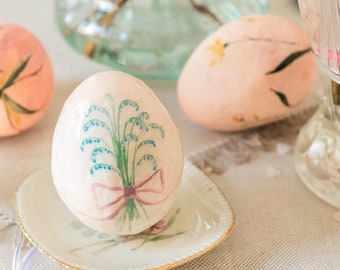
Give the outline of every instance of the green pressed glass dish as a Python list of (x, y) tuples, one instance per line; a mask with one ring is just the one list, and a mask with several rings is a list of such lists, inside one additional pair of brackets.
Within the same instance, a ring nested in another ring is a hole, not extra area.
[(235, 19), (245, 14), (260, 13), (266, 13), (268, 9), (268, 0), (211, 0), (207, 1), (197, 0), (56, 0), (56, 17), (58, 26), (63, 36), (74, 49), (93, 60), (107, 65), (115, 69), (127, 72), (136, 76), (145, 78), (174, 79), (178, 77), (183, 66), (191, 53), (200, 41), (224, 23)]

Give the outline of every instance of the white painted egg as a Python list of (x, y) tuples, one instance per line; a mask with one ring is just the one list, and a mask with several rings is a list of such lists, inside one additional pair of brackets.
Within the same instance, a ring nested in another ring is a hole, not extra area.
[(173, 203), (180, 185), (183, 167), (183, 154), (178, 131), (167, 111), (150, 88), (140, 80), (130, 75), (116, 71), (109, 71), (94, 74), (79, 85), (71, 94), (65, 103), (56, 125), (53, 139), (51, 168), (55, 186), (62, 200), (75, 216), (92, 229), (111, 235), (126, 235), (135, 234), (145, 230), (161, 220), (166, 215)]
[(187, 116), (194, 122), (211, 129), (223, 131), (235, 131), (258, 126), (279, 120), (290, 115), (309, 95), (316, 77), (316, 69), (309, 42), (302, 28), (285, 18), (273, 15), (249, 15), (224, 25), (200, 43), (187, 62), (181, 73), (178, 83), (178, 96), (180, 104)]

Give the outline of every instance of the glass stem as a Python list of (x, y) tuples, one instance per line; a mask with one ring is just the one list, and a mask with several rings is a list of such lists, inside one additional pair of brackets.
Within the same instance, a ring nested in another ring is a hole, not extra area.
[(337, 82), (333, 80), (331, 82), (332, 94), (333, 104), (336, 106), (340, 105), (340, 84)]

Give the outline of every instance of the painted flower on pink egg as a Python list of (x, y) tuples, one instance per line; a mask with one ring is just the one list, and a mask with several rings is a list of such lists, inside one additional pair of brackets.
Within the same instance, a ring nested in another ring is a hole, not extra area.
[[(288, 46), (293, 46), (297, 45), (297, 43), (278, 40), (267, 38), (259, 38), (247, 36), (243, 35), (241, 39), (237, 40), (227, 43), (223, 43), (220, 38), (215, 39), (213, 44), (212, 44), (205, 48), (208, 52), (211, 60), (209, 64), (211, 68), (212, 67), (222, 63), (221, 62), (225, 59), (225, 50), (230, 46), (242, 42), (272, 42), (285, 44)], [(309, 47), (302, 50), (295, 51), (290, 54), (286, 57), (275, 67), (271, 70), (265, 73), (266, 76), (269, 76), (278, 73), (286, 68), (295, 61), (306, 54), (311, 52), (311, 48)], [(294, 105), (290, 104), (288, 99), (285, 94), (281, 91), (271, 88), (270, 87), (269, 91), (273, 92), (280, 100), (283, 105), (287, 107), (294, 107)], [(234, 116), (235, 119), (238, 118)]]
[(30, 77), (35, 76), (42, 70), (43, 65), (41, 65), (35, 70), (29, 74), (23, 75), (22, 74), (29, 64), (32, 56), (28, 55), (27, 57), (19, 62), (14, 62), (5, 70), (0, 70), (0, 102), (3, 102), (4, 106), (10, 125), (15, 129), (20, 129), (21, 121), (20, 115), (28, 114), (32, 114), (36, 113), (39, 109), (35, 108), (28, 108), (23, 105), (19, 103), (11, 97), (11, 87), (17, 83), (21, 81), (25, 80)]
[(211, 57), (212, 59), (210, 63), (210, 66), (213, 66), (220, 62), (224, 59), (225, 55), (225, 50), (224, 50), (226, 46), (227, 45), (223, 44), (220, 38), (219, 38), (215, 40), (213, 44), (208, 46), (207, 49), (211, 54)]

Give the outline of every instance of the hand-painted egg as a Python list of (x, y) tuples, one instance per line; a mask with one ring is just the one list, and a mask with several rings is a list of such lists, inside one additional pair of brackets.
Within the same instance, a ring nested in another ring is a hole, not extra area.
[(91, 228), (110, 235), (126, 235), (135, 234), (145, 230), (159, 221), (166, 215), (173, 203), (180, 184), (183, 167), (183, 155), (178, 131), (167, 111), (150, 88), (145, 85), (142, 81), (130, 75), (116, 71), (109, 71), (95, 74), (88, 78), (75, 89), (66, 101), (58, 120), (54, 133), (52, 151), (52, 173), (55, 186), (61, 198), (74, 215)]
[(178, 82), (178, 98), (183, 110), (192, 121), (211, 129), (223, 131), (234, 131), (262, 125), (288, 116), (309, 94), (316, 76), (316, 69), (308, 40), (302, 28), (286, 19), (275, 15), (250, 15), (221, 26), (218, 30), (204, 40), (193, 53), (184, 67)]
[(52, 98), (54, 87), (54, 79), (52, 67), (50, 60), (44, 48), (34, 35), (18, 25), (8, 23), (6, 24), (0, 24), (0, 117), (0, 137), (15, 135), (29, 128), (38, 122), (43, 116)]

